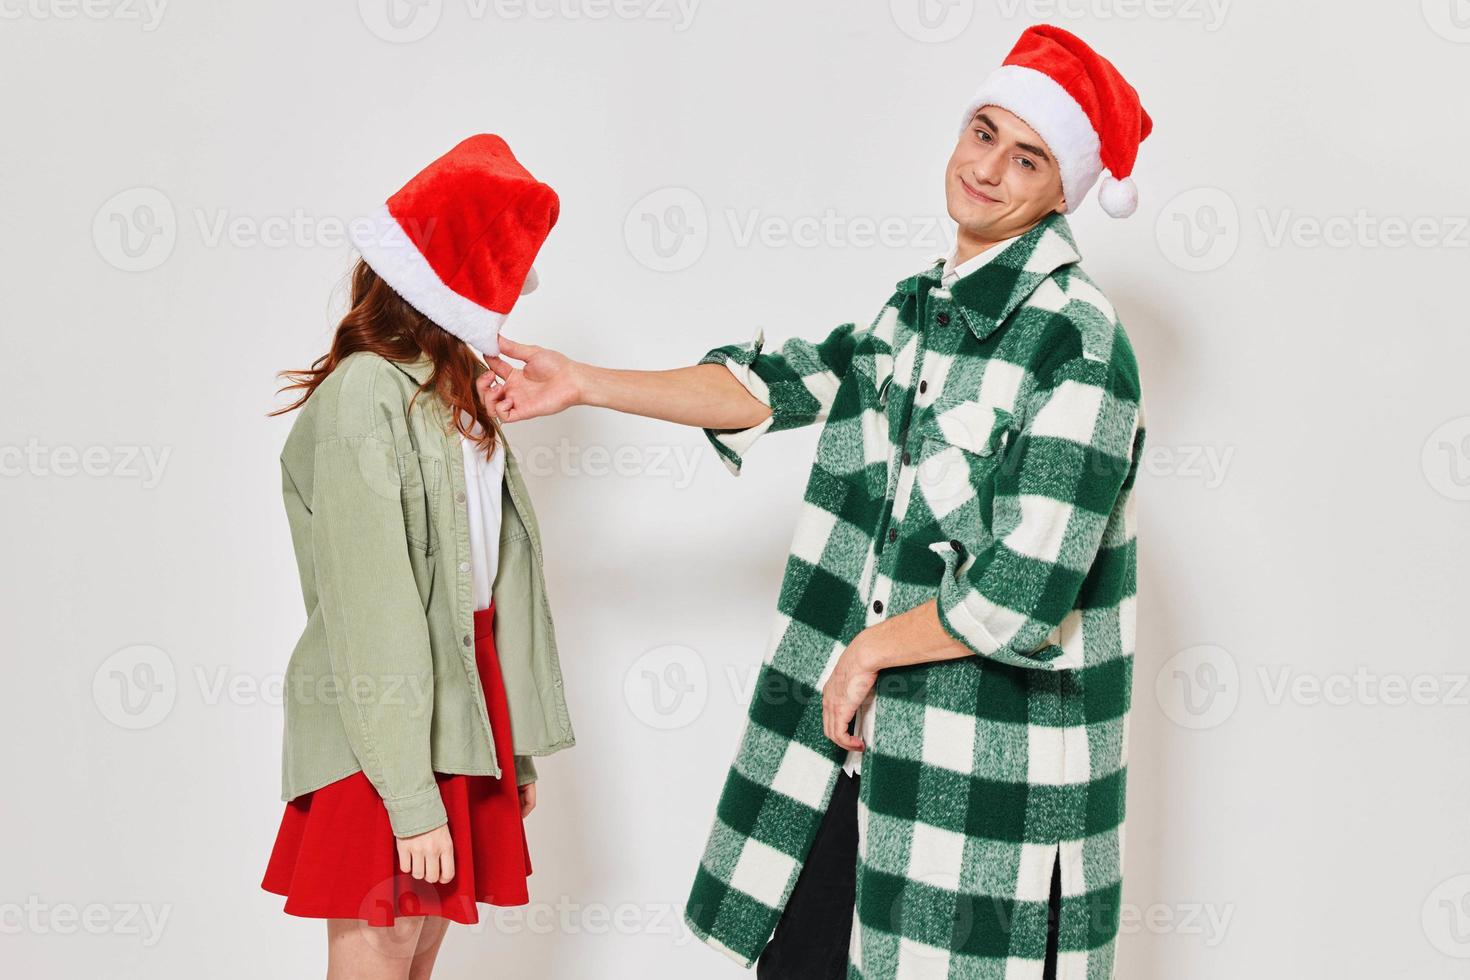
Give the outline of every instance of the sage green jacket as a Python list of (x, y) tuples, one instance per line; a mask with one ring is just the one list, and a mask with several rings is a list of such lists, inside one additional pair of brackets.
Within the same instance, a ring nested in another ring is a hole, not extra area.
[[(361, 769), (383, 798), (395, 836), (412, 836), (447, 822), (434, 772), (500, 776), (475, 658), (469, 528), (462, 451), (445, 402), (432, 392), (418, 390), (433, 371), (429, 358), (399, 363), (363, 351), (346, 357), (301, 407), (281, 455), (283, 490), (308, 619), (286, 670), (282, 798), (287, 801)], [(509, 702), (518, 785), (536, 779), (532, 758), (574, 745), (543, 574), (541, 537), (524, 483), (507, 443), (498, 571), (494, 583), (494, 639)]]

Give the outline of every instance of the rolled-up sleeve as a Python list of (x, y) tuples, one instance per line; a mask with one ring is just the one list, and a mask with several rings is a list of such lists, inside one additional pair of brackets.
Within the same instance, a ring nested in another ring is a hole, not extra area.
[(706, 436), (729, 470), (738, 476), (746, 453), (764, 433), (805, 426), (826, 420), (851, 361), (857, 333), (856, 323), (838, 325), (821, 343), (793, 337), (785, 342), (778, 352), (763, 353), (764, 332), (758, 328), (752, 341), (744, 344), (722, 346), (709, 351), (699, 363), (722, 363), (753, 396), (771, 409), (771, 415), (756, 425), (741, 429), (704, 429)]
[(930, 546), (946, 563), (937, 598), (939, 619), (948, 632), (978, 655), (1021, 667), (1054, 670), (1080, 668), (1052, 635), (1073, 610), (1089, 581), (1100, 592), (1118, 571), (1113, 563), (1131, 561), (1134, 534), (1120, 501), (1132, 488), (1143, 438), (1142, 401), (1131, 353), (1109, 362), (1077, 357), (1062, 364), (1030, 398), (1021, 430), (997, 466), (993, 499), (990, 544), (978, 554), (963, 555), (947, 542)]

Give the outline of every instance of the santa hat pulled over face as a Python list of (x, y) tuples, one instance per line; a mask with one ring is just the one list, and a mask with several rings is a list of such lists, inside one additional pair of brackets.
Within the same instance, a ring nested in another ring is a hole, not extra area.
[(365, 261), (395, 292), (431, 321), (488, 356), (498, 356), (498, 333), (518, 297), (535, 289), (538, 280), (532, 263), (559, 215), (559, 200), (552, 188), (536, 179), (518, 162), (503, 139), (492, 134), (470, 136), (424, 169), (372, 213), (368, 221), (353, 223), (352, 240)]

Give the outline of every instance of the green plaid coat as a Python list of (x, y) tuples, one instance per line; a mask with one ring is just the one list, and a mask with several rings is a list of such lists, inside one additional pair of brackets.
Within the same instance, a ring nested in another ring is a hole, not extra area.
[(701, 363), (724, 363), (773, 413), (750, 430), (705, 430), (732, 472), (762, 433), (824, 422), (778, 602), (778, 615), (685, 915), (696, 935), (750, 967), (773, 931), (808, 852), (846, 754), (821, 731), (821, 687), (844, 646), (863, 628), (936, 597), (943, 626), (975, 655), (882, 671), (875, 689), (875, 736), (862, 755), (857, 879), (849, 978), (1040, 980), (1045, 951), (1047, 903), (1054, 864), (1061, 863), (1060, 979), (1111, 978), (1120, 909), (1127, 725), (1135, 635), (1135, 507), (1131, 493), (1145, 436), (1136, 356), (1110, 304), (1084, 273), (1067, 220), (1055, 212), (947, 290), (941, 286), (942, 262), (904, 281), (868, 329), (842, 324), (821, 344), (791, 339), (776, 353), (761, 352), (762, 339), (711, 350)]

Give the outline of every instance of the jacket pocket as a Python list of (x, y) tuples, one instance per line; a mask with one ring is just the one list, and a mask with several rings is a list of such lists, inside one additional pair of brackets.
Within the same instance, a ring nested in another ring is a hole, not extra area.
[(1014, 418), (1008, 410), (966, 402), (926, 416), (919, 424), (916, 433), (920, 438), (915, 485), (936, 518), (942, 519), (981, 496), (988, 500), (996, 468), (1015, 433)]
[(415, 451), (398, 454), (403, 515), (407, 540), (411, 546), (428, 555), (436, 554), (438, 546), (438, 532), (435, 522), (438, 514), (442, 464), (438, 458), (422, 456)]

